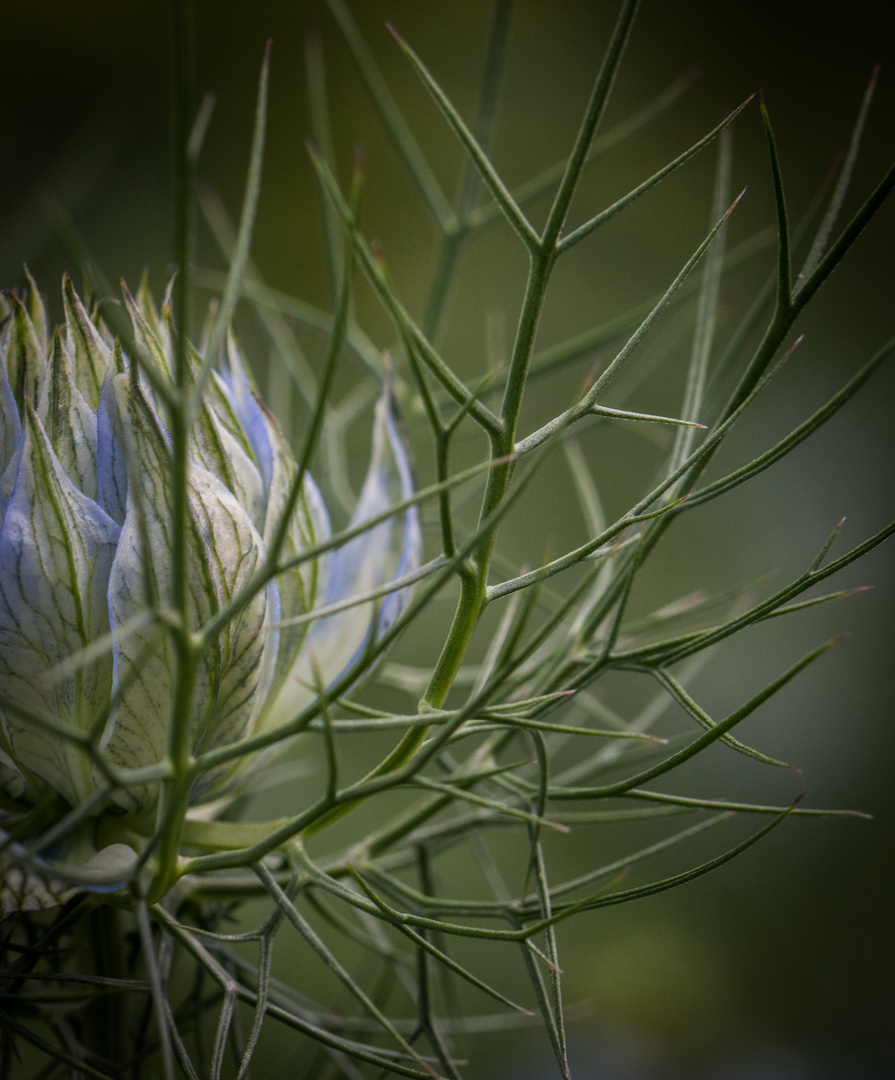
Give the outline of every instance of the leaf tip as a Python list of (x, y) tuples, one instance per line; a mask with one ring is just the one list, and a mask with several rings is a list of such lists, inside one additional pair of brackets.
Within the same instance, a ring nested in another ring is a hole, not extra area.
[(804, 340), (806, 335), (802, 332), (796, 339), (784, 355), (783, 360), (784, 362), (789, 359)]
[(370, 243), (370, 247), (372, 258), (377, 269), (381, 275), (385, 273), (387, 264), (385, 259), (382, 241), (375, 237)]
[(387, 30), (393, 37), (399, 46), (406, 51), (408, 47), (406, 42), (402, 35), (401, 35), (390, 21), (386, 21), (385, 25)]

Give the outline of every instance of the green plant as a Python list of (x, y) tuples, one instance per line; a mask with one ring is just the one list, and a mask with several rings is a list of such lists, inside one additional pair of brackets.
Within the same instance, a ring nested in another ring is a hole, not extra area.
[[(91, 1075), (115, 1075), (158, 1053), (150, 1071), (221, 1074), (243, 1002), (252, 1010), (251, 1030), (237, 1056), (243, 1074), (264, 1026), (277, 1019), (316, 1042), (344, 1074), (461, 1075), (436, 1003), (468, 983), (510, 1011), (522, 1007), (453, 957), (453, 938), (517, 945), (562, 1075), (568, 1074), (555, 925), (573, 915), (646, 896), (699, 877), (734, 857), (790, 815), (826, 811), (725, 802), (658, 791), (651, 784), (717, 741), (770, 767), (781, 764), (735, 739), (733, 729), (832, 645), (822, 645), (721, 721), (710, 718), (689, 693), (686, 662), (749, 626), (844, 594), (801, 596), (889, 536), (895, 525), (827, 562), (834, 535), (805, 573), (766, 596), (698, 597), (634, 620), (627, 606), (638, 575), (674, 520), (752, 478), (792, 450), (840, 409), (895, 348), (884, 346), (829, 402), (760, 456), (724, 476), (709, 472), (718, 448), (793, 350), (793, 325), (895, 184), (891, 171), (836, 239), (831, 241), (855, 156), (850, 153), (817, 219), (791, 231), (770, 123), (762, 104), (777, 210), (776, 273), (720, 351), (714, 341), (722, 270), (738, 254), (724, 250), (730, 164), (729, 128), (742, 107), (662, 170), (587, 223), (567, 229), (567, 217), (633, 23), (637, 3), (624, 4), (569, 161), (512, 194), (487, 158), (510, 6), (498, 2), (473, 134), (409, 47), (397, 40), (469, 156), (455, 206), (444, 196), (340, 0), (329, 2), (386, 123), (442, 234), (430, 305), (419, 321), (404, 307), (360, 221), (364, 169), (358, 164), (349, 196), (341, 192), (328, 151), (320, 67), (314, 67), (318, 147), (311, 155), (325, 197), (329, 264), (337, 300), (332, 317), (294, 304), (288, 309), (330, 334), (326, 365), (318, 379), (295, 366), (307, 419), (295, 462), (283, 448), (282, 513), (269, 513), (274, 485), (267, 483), (251, 539), (220, 556), (221, 578), (202, 579), (209, 552), (199, 517), (254, 504), (234, 462), (263, 463), (250, 436), (252, 395), (227, 331), (241, 293), (255, 303), (276, 336), (277, 299), (248, 272), (249, 245), (260, 180), (268, 87), (265, 59), (243, 219), (233, 235), (212, 197), (202, 207), (232, 258), (220, 301), (196, 354), (174, 326), (190, 326), (195, 168), (211, 109), (206, 100), (195, 120), (189, 91), (186, 5), (178, 35), (179, 261), (167, 322), (142, 291), (132, 327), (114, 324), (130, 366), (66, 287), (73, 357), (97, 355), (114, 374), (140, 581), (156, 583), (115, 626), (127, 625), (149, 649), (164, 649), (171, 680), (136, 763), (113, 752), (127, 679), (73, 703), (89, 722), (74, 722), (15, 691), (22, 667), (7, 660), (4, 692), (5, 889), (12, 893), (5, 977), (25, 1005), (3, 1015), (5, 1037), (43, 1050)], [(536, 329), (556, 260), (715, 139), (720, 145), (710, 231), (660, 299), (536, 358)], [(437, 345), (464, 240), (499, 214), (509, 222), (529, 257), (529, 274), (510, 356), (488, 357), (474, 389), (462, 382)], [(247, 682), (239, 664), (203, 674), (209, 642), (244, 639), (253, 673), (272, 663), (273, 602), (270, 582), (295, 593), (291, 627), (321, 623), (313, 574), (294, 574), (334, 550), (347, 567), (395, 520), (402, 522), (404, 562), (324, 599), (330, 619), (361, 607), (365, 618), (338, 622), (361, 633), (343, 652), (293, 639), (287, 670), (304, 657), (292, 697)], [(340, 403), (332, 399), (333, 371), (344, 353), (352, 354), (382, 397), (376, 429), (392, 448), (395, 475), (350, 527), (327, 540), (306, 479), (315, 452), (338, 445)], [(66, 366), (63, 337), (41, 334), (41, 300), (33, 285), (25, 303), (12, 298), (6, 342), (9, 480), (17, 482), (31, 449), (15, 460), (15, 415), (32, 434), (56, 425), (49, 441), (61, 462), (71, 426), (55, 422)], [(504, 571), (498, 559), (502, 525), (531, 491), (544, 461), (564, 454), (590, 534), (586, 543), (535, 568)], [(603, 399), (658, 321), (689, 294), (698, 298), (694, 340), (682, 405), (655, 417)], [(595, 420), (670, 427), (674, 434), (655, 479), (610, 524), (604, 520), (592, 470), (576, 436)], [(545, 835), (573, 826), (670, 814), (698, 813), (700, 822), (569, 881), (554, 884)], [(439, 656), (424, 677), (404, 671), (404, 685), (423, 695), (418, 707), (389, 711), (354, 697), (354, 686), (442, 593), (456, 586), (459, 598)], [(301, 735), (298, 761), (316, 761), (324, 780), (285, 819), (247, 821), (238, 783), (270, 770), (270, 752)], [(570, 407), (520, 436), (522, 394), (532, 379), (618, 337), (624, 344)], [(662, 880), (625, 888), (618, 875), (736, 814), (761, 814), (767, 824), (717, 857)], [(318, 955), (354, 1002), (342, 1016), (272, 980), (273, 943), (289, 924)], [(666, 740), (652, 733), (658, 707), (621, 719), (601, 698), (601, 683), (616, 672), (651, 683), (703, 730)], [(412, 494), (388, 403), (392, 389), (417, 436), (422, 417), (433, 442), (434, 483)], [(394, 373), (352, 315), (351, 289), (358, 266), (395, 325)], [(28, 687), (111, 663), (111, 639), (91, 628)], [(494, 895), (464, 900), (432, 870), (457, 849), (480, 865)], [(343, 743), (372, 731), (396, 741), (374, 768), (347, 782), (342, 778)], [(206, 739), (207, 708), (232, 672), (251, 719)], [(40, 769), (38, 752), (21, 750), (23, 734), (40, 731), (88, 777), (80, 787)], [(69, 1013), (40, 988), (48, 978), (74, 977), (105, 992)], [(506, 890), (491, 837), (511, 827), (521, 834), (514, 894)], [(479, 431), (489, 450), (483, 464), (452, 474), (449, 452), (467, 430)], [(384, 977), (365, 982), (340, 959), (340, 936), (377, 959)], [(226, 933), (234, 905), (261, 897), (270, 902), (257, 931)], [(432, 560), (418, 566), (414, 523), (416, 506), (436, 508)], [(556, 189), (545, 226), (536, 231), (524, 211), (525, 199)], [(49, 359), (49, 375), (34, 377), (35, 399), (48, 384), (45, 419), (27, 409), (28, 378)], [(56, 942), (90, 941), (92, 970), (77, 972), (71, 953)], [(141, 941), (132, 955), (104, 955), (103, 936), (121, 945), (127, 929)], [(102, 378), (74, 380), (93, 411), (101, 408)], [(197, 494), (197, 462), (231, 493)], [(474, 637), (489, 606), (500, 612), (485, 648)], [(457, 496), (480, 495), (479, 520), (471, 526)], [(659, 115), (678, 89), (671, 89), (628, 128)], [(417, 594), (399, 610), (388, 599), (414, 584)], [(34, 1018), (50, 1023), (57, 1046), (36, 1032)], [(792, 254), (807, 239), (809, 251), (797, 275)], [(152, 1010), (127, 1003), (149, 987)], [(406, 991), (405, 1004), (385, 1005), (393, 987)], [(147, 665), (142, 651), (130, 663), (138, 679)], [(65, 471), (81, 468), (75, 439)], [(22, 630), (4, 625), (8, 651)], [(870, 93), (852, 139), (856, 152)], [(138, 494), (158, 477), (156, 496)], [(29, 901), (47, 914), (21, 914)], [(283, 361), (296, 358), (280, 336)], [(322, 1068), (309, 1052), (305, 1072)], [(271, 443), (279, 430), (264, 418)]]

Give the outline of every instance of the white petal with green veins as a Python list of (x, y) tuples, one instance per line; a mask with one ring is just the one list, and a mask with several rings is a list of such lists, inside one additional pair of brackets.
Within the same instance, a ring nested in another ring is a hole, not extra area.
[(74, 368), (76, 372), (76, 382), (94, 413), (98, 406), (103, 382), (110, 365), (110, 352), (73, 289), (70, 277), (66, 274), (63, 280), (63, 297), (69, 338), (74, 357)]
[(0, 531), (0, 691), (7, 703), (1, 717), (14, 760), (42, 778), (73, 805), (93, 793), (93, 765), (70, 740), (46, 731), (11, 707), (15, 704), (85, 732), (99, 711), (108, 702), (112, 678), (111, 656), (106, 655), (62, 679), (56, 674), (60, 664), (109, 630), (106, 592), (120, 527), (95, 504), (80, 493), (65, 474), (31, 405), (26, 410), (25, 435), (15, 486)]
[(97, 500), (102, 508), (119, 524), (123, 524), (125, 518), (128, 482), (124, 432), (116, 394), (113, 385), (113, 377), (125, 374), (119, 345), (117, 341), (113, 354), (113, 366), (104, 383), (97, 413)]
[(173, 381), (173, 371), (167, 355), (161, 343), (139, 309), (136, 302), (128, 290), (123, 286), (124, 301), (133, 326), (134, 334), (134, 340), (140, 362), (153, 367), (158, 375), (166, 376)]
[(9, 380), (5, 363), (0, 362), (0, 475), (4, 471), (12, 458), (17, 446), (21, 430), (21, 423), (12, 390)]
[[(171, 604), (170, 452), (162, 429), (139, 389), (119, 376), (114, 381), (119, 405), (133, 439), (132, 451), (140, 463), (140, 490), (135, 492), (129, 485), (127, 512), (111, 577), (109, 596), (113, 626), (122, 626), (143, 610), (152, 595), (163, 608)], [(205, 749), (237, 738), (247, 730), (266, 688), (277, 643), (277, 633), (268, 633), (272, 591), (262, 589), (203, 652), (187, 713), (192, 747)], [(190, 464), (188, 574), (192, 629), (197, 630), (248, 581), (263, 556), (263, 544), (249, 517), (222, 483), (201, 467)], [(157, 626), (134, 633), (116, 645), (116, 677), (121, 696), (105, 748), (111, 760), (123, 767), (137, 767), (165, 759), (172, 713), (176, 656), (173, 641), (165, 630)], [(147, 786), (133, 792), (139, 805), (152, 801), (152, 792)]]
[(161, 341), (165, 335), (165, 331), (160, 314), (157, 308), (149, 286), (148, 274), (145, 270), (135, 296), (136, 305), (156, 337)]
[(40, 345), (45, 355), (48, 350), (49, 341), (47, 316), (42, 296), (26, 264), (24, 269), (29, 285), (25, 303), (30, 316)]
[(6, 345), (8, 376), (16, 402), (21, 409), (26, 396), (37, 407), (45, 389), (48, 368), (46, 350), (39, 339), (29, 313), (18, 298), (9, 292), (8, 297), (13, 309)]
[(96, 500), (97, 490), (97, 417), (74, 381), (72, 361), (57, 331), (54, 340), (48, 394), (44, 401), (45, 414), (41, 418), (59, 461), (69, 478), (89, 499)]

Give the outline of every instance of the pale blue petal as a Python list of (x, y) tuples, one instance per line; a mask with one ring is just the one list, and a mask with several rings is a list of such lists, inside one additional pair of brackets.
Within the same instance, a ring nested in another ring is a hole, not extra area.
[[(4, 514), (13, 492), (18, 474), (22, 451), (24, 446), (24, 431), (22, 431), (9, 463), (0, 476), (0, 504)], [(2, 526), (2, 516), (0, 516), (0, 526)]]
[[(400, 560), (391, 578), (400, 578), (421, 566), (423, 545), (418, 506), (412, 506), (404, 513)], [(385, 424), (399, 482), (398, 487), (400, 500), (411, 498), (414, 488), (413, 475), (408, 455), (397, 428), (395, 414), (388, 408), (385, 412)], [(378, 630), (381, 634), (394, 623), (410, 602), (413, 591), (411, 586), (387, 595), (381, 606), (378, 622)]]
[(123, 433), (111, 372), (104, 381), (97, 416), (97, 499), (101, 507), (119, 524), (123, 524), (126, 511), (128, 481)]
[[(320, 492), (310, 475), (305, 474), (300, 500), (287, 529), (279, 560), (285, 561), (310, 547), (326, 541), (330, 535), (330, 523)], [(288, 621), (313, 609), (325, 594), (329, 560), (327, 555), (304, 563), (278, 576), (283, 620)], [(269, 543), (277, 530), (288, 496), (297, 474), (297, 466), (279, 426), (274, 423), (269, 430), (274, 451), (272, 483), (264, 535), (265, 542)], [(299, 658), (308, 630), (306, 625), (285, 625), (280, 630), (280, 642), (275, 674), (271, 690), (271, 702), (279, 700)], [(276, 722), (279, 712), (275, 709), (265, 710), (262, 721), (265, 728)], [(285, 688), (286, 699), (291, 694), (291, 684)]]
[[(266, 499), (266, 510), (262, 533), (265, 543), (269, 545), (278, 529), (284, 508), (297, 473), (297, 466), (290, 447), (277, 421), (255, 395), (234, 338), (228, 334), (228, 366), (217, 382), (232, 414), (250, 445), (263, 479)], [(328, 516), (318, 489), (310, 475), (305, 475), (301, 497), (287, 529), (280, 557), (284, 561), (329, 537), (330, 531)], [(328, 559), (324, 557), (303, 564), (278, 578), (282, 618), (288, 620), (311, 609), (324, 594)], [(307, 632), (307, 626), (286, 626), (280, 630), (278, 655), (271, 694), (274, 698), (293, 667)]]
[[(418, 567), (422, 549), (419, 519), (415, 508), (385, 520), (331, 554), (324, 604), (328, 605), (361, 595)], [(286, 721), (312, 700), (317, 681), (330, 686), (360, 654), (369, 635), (376, 605), (369, 601), (315, 622), (288, 679), (265, 721), (266, 728)], [(356, 526), (375, 517), (413, 494), (413, 480), (408, 456), (397, 429), (388, 386), (376, 404), (370, 465), (350, 526)], [(409, 588), (391, 596), (381, 605), (377, 627), (380, 631), (392, 623), (409, 599)]]
[[(57, 667), (109, 630), (106, 591), (120, 527), (71, 483), (62, 468), (34, 410), (28, 404), (23, 445), (15, 486), (0, 531), (0, 690), (8, 700), (85, 732), (110, 696), (112, 672), (111, 656), (105, 656), (62, 679)], [(93, 792), (92, 765), (70, 742), (47, 732), (8, 707), (2, 717), (8, 745), (15, 760), (47, 783), (72, 805)]]
[(0, 364), (0, 475), (6, 469), (15, 451), (21, 432), (21, 423), (7, 372), (5, 356)]
[(253, 392), (236, 343), (232, 336), (228, 334), (227, 351), (228, 368), (221, 376), (222, 384), (233, 410), (250, 442), (267, 491), (272, 490), (275, 448), (270, 427), (276, 422), (259, 402)]

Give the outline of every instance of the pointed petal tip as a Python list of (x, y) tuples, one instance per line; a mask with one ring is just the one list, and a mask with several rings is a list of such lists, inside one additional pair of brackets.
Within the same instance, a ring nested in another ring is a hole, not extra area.
[(796, 339), (784, 355), (783, 360), (785, 362), (790, 358), (805, 339), (805, 334), (801, 333)]
[(402, 48), (406, 48), (406, 41), (390, 21), (386, 21), (385, 24), (386, 28), (396, 41)]

